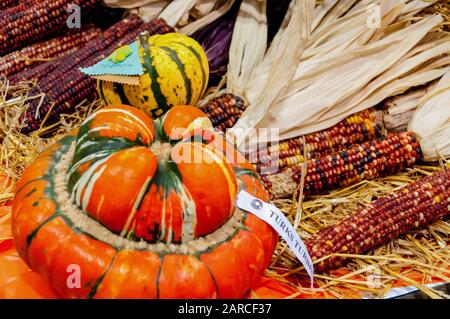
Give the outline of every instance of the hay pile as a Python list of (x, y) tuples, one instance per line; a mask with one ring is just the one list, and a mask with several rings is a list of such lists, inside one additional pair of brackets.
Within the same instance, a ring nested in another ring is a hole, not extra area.
[(40, 129), (29, 135), (21, 134), (21, 128), (23, 125), (22, 116), (25, 114), (28, 103), (30, 99), (41, 99), (41, 96), (27, 97), (27, 94), (35, 84), (33, 83), (24, 83), (14, 86), (10, 86), (6, 80), (0, 80), (0, 205), (4, 204), (12, 199), (14, 195), (13, 191), (13, 187), (15, 183), (20, 177), (27, 166), (45, 149), (63, 136), (75, 127), (81, 124), (85, 117), (102, 106), (102, 102), (98, 100), (92, 103), (84, 101), (75, 107), (75, 113), (68, 115), (61, 115), (60, 122), (47, 127), (44, 122)]

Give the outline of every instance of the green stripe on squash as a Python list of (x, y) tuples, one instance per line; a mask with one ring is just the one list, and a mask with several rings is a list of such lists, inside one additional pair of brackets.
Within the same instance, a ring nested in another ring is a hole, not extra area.
[(184, 81), (186, 89), (186, 103), (191, 105), (192, 101), (192, 92), (191, 81), (187, 76), (184, 64), (182, 62), (178, 56), (177, 52), (166, 46), (162, 46), (161, 49), (162, 49), (168, 53), (170, 57), (178, 67)]

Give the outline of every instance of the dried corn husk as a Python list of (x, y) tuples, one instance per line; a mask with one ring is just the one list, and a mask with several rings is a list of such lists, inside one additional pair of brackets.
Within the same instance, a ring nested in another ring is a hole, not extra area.
[(235, 94), (244, 96), (245, 87), (252, 77), (255, 67), (262, 61), (267, 45), (267, 29), (266, 2), (258, 0), (244, 0), (241, 5), (233, 32), (232, 43), (231, 41), (227, 81), (227, 89)]
[[(357, 39), (362, 35), (372, 36), (376, 30), (366, 28), (365, 22), (367, 18), (365, 13), (362, 11), (349, 17), (343, 17), (334, 22), (329, 24), (327, 28), (322, 30), (315, 30), (309, 38), (307, 48), (302, 57), (302, 62), (298, 65), (295, 77), (290, 86), (290, 91), (300, 90), (314, 81), (314, 79), (308, 79), (307, 74), (313, 73), (314, 68), (317, 68), (330, 62), (330, 59), (335, 59), (338, 54), (350, 49), (351, 44), (361, 46), (366, 43), (358, 43)], [(396, 0), (391, 0), (385, 2), (381, 9), (383, 19), (382, 23), (384, 24), (386, 20), (384, 18), (390, 11), (399, 13), (398, 12), (404, 4)], [(265, 78), (267, 74), (254, 78), (248, 91), (250, 95), (265, 83)], [(302, 80), (307, 80), (304, 84)], [(292, 93), (286, 94), (291, 95)]]
[[(238, 146), (242, 143), (249, 132), (258, 122), (262, 120), (268, 109), (284, 92), (288, 87), (291, 80), (295, 72), (295, 67), (300, 61), (310, 30), (312, 22), (314, 7), (314, 1), (304, 1), (294, 0), (287, 15), (287, 25), (283, 24), (279, 31), (276, 35), (263, 61), (258, 66), (255, 71), (256, 76), (265, 75), (264, 82), (267, 85), (262, 86), (248, 94), (249, 106), (237, 123), (229, 132), (234, 135)], [(246, 91), (248, 92), (248, 81)]]
[(172, 0), (169, 4), (161, 13), (158, 17), (165, 20), (169, 26), (175, 27), (176, 25), (185, 23), (188, 19), (189, 12), (196, 4), (199, 0)]
[(313, 24), (313, 31), (318, 27), (319, 29), (324, 27), (330, 23), (338, 19), (345, 13), (354, 5), (359, 1), (353, 0), (332, 0), (330, 1), (325, 1), (322, 5), (317, 7)]
[(103, 0), (104, 4), (105, 5), (110, 7), (119, 8), (124, 8), (128, 9), (132, 8), (136, 8), (153, 3), (160, 2), (160, 0)]
[(413, 90), (406, 93), (387, 100), (384, 105), (386, 112), (383, 117), (383, 121), (387, 129), (394, 132), (406, 131), (408, 124), (410, 121), (421, 100), (427, 93), (431, 89), (432, 85), (429, 86)]
[[(176, 0), (104, 0), (103, 3), (106, 6), (115, 8), (134, 9), (132, 13), (137, 13), (145, 20), (150, 20), (155, 17), (160, 12), (169, 4)], [(217, 9), (217, 5), (222, 3), (226, 0), (196, 0), (190, 11), (190, 15), (195, 19), (199, 19), (209, 14), (216, 9)], [(189, 7), (190, 5), (188, 0), (183, 0), (179, 2), (181, 3), (185, 2)], [(159, 9), (159, 12), (155, 14)]]
[(104, 0), (104, 5), (116, 8), (125, 8), (130, 13), (139, 15), (143, 20), (147, 22), (159, 16), (167, 21), (167, 23), (173, 27), (179, 27), (184, 26), (189, 23), (191, 18), (195, 20), (208, 16), (207, 18), (196, 24), (197, 30), (199, 27), (198, 25), (204, 26), (208, 23), (213, 21), (225, 13), (223, 8), (217, 13), (214, 12), (219, 3), (223, 6), (227, 6), (220, 0)]
[(191, 35), (215, 21), (227, 13), (231, 8), (235, 2), (235, 0), (227, 0), (223, 5), (217, 8), (213, 11), (193, 22), (180, 29), (180, 33), (187, 35)]
[(405, 9), (404, 13), (405, 17), (411, 17), (415, 15), (422, 10), (432, 5), (437, 2), (439, 1), (437, 0), (412, 0), (414, 1), (409, 1), (406, 6)]
[(433, 161), (438, 159), (450, 157), (450, 71), (448, 71), (426, 96), (422, 99), (418, 108), (415, 112), (409, 125), (408, 130), (413, 132), (419, 136), (422, 150), (425, 160)]
[(170, 1), (171, 0), (163, 0), (165, 1), (160, 1), (151, 3), (146, 5), (144, 5), (134, 10), (131, 10), (131, 14), (132, 13), (139, 15), (143, 20), (147, 22), (150, 21), (155, 18), (169, 5)]
[(211, 12), (215, 7), (218, 1), (214, 0), (199, 0), (198, 2), (193, 9), (191, 13), (193, 17), (198, 18), (197, 19), (205, 16)]
[[(373, 42), (346, 48), (337, 48), (342, 53), (333, 57), (334, 47), (324, 56), (313, 56), (300, 64), (295, 77), (286, 96), (278, 103), (272, 105), (266, 117), (257, 127), (279, 128), (281, 139), (293, 137), (321, 130), (333, 125), (344, 118), (360, 110), (376, 105), (388, 97), (403, 92), (416, 85), (421, 85), (440, 77), (447, 71), (448, 61), (446, 56), (450, 51), (449, 38), (438, 38), (425, 44), (419, 42), (442, 23), (442, 17), (437, 15), (425, 18), (398, 31), (393, 32)], [(388, 23), (403, 12), (401, 1), (383, 1), (381, 8), (387, 8), (383, 16)], [(362, 37), (352, 34), (348, 43)], [(353, 22), (362, 18), (354, 13)], [(369, 40), (367, 35), (363, 33), (363, 38)], [(309, 42), (312, 47), (318, 42)], [(435, 69), (429, 69), (432, 64)]]
[[(422, 85), (441, 77), (450, 69), (450, 56), (445, 56), (434, 61), (432, 60), (445, 52), (450, 52), (450, 39), (449, 42), (434, 47), (409, 58), (402, 60), (367, 85), (350, 99), (346, 100), (334, 108), (327, 114), (327, 118), (332, 121), (337, 118), (343, 119), (353, 112), (357, 112), (376, 105), (386, 99), (387, 97), (402, 93), (412, 87)], [(316, 127), (322, 127), (321, 124), (315, 123)], [(336, 116), (333, 120), (332, 116)]]
[[(307, 45), (290, 86), (283, 98), (269, 107), (266, 116), (253, 128), (272, 128), (281, 130), (279, 138), (284, 139), (318, 131), (330, 127), (349, 115), (380, 103), (388, 97), (402, 93), (413, 87), (426, 84), (443, 76), (450, 64), (448, 59), (450, 38), (441, 32), (437, 32), (444, 23), (440, 15), (421, 17), (413, 16), (420, 10), (437, 2), (436, 0), (426, 1), (372, 0), (363, 1), (339, 0), (329, 0), (316, 7), (312, 30)], [(259, 96), (260, 88), (265, 85), (268, 74), (258, 73), (252, 80), (246, 92), (249, 101), (255, 100), (252, 95)], [(380, 24), (377, 29), (368, 24), (372, 13), (370, 9), (375, 4), (380, 14)], [(265, 138), (254, 136), (250, 138), (250, 143), (261, 143), (274, 142), (275, 136)], [(236, 123), (236, 127), (245, 126), (247, 131), (252, 131), (248, 124), (240, 120)], [(250, 106), (241, 118), (245, 118), (247, 112), (255, 114), (255, 110)], [(409, 32), (416, 32), (415, 37)], [(251, 152), (253, 147), (246, 150)], [(266, 68), (265, 72), (271, 72)]]

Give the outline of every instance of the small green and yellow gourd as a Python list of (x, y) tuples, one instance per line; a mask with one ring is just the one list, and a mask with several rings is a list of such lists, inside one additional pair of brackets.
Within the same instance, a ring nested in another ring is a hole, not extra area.
[(207, 56), (200, 44), (190, 37), (177, 33), (170, 33), (163, 35), (156, 35), (149, 37), (142, 34), (138, 42), (140, 61), (143, 68), (143, 73), (139, 79), (140, 86), (100, 80), (98, 82), (98, 92), (107, 105), (127, 104), (139, 108), (153, 118), (157, 118), (162, 115), (175, 105), (196, 105), (206, 90), (209, 78), (209, 68)]

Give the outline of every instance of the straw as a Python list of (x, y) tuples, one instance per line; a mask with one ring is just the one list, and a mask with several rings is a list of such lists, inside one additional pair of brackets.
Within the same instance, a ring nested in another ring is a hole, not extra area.
[[(45, 119), (43, 124), (39, 130), (28, 135), (22, 134), (21, 129), (23, 126), (23, 117), (27, 109), (30, 98), (27, 93), (35, 86), (35, 82), (25, 82), (12, 86), (5, 80), (0, 80), (0, 206), (14, 198), (13, 188), (14, 184), (20, 177), (25, 169), (42, 151), (65, 135), (67, 132), (80, 125), (84, 118), (97, 109), (102, 106), (101, 100), (97, 100), (93, 102), (84, 101), (74, 107), (72, 114), (61, 114), (59, 122), (50, 126), (45, 126)], [(30, 99), (40, 98), (40, 96), (35, 96)], [(44, 118), (48, 117), (47, 113)]]

